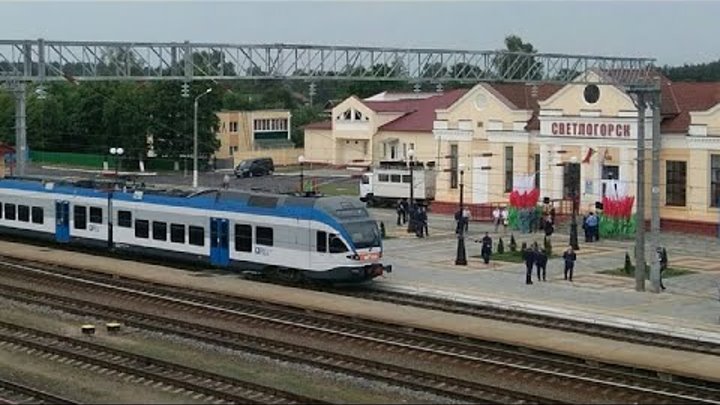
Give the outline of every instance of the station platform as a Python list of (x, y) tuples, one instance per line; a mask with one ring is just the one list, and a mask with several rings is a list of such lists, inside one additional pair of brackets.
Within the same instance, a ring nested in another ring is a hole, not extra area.
[[(313, 310), (330, 312), (367, 319), (432, 330), (479, 339), (499, 342), (579, 357), (588, 360), (642, 368), (662, 373), (720, 382), (720, 360), (717, 356), (645, 346), (578, 334), (436, 311), (345, 297), (331, 294), (250, 281), (225, 273), (203, 273), (44, 247), (0, 241), (0, 248), (5, 255), (27, 260), (64, 265), (167, 284), (205, 290), (281, 304), (301, 307)], [(411, 264), (400, 266), (399, 274), (412, 271)], [(407, 276), (396, 279), (381, 281), (400, 285)], [(579, 311), (587, 305), (580, 300), (575, 309)], [(441, 265), (433, 271), (446, 272), (446, 265)], [(640, 294), (644, 297), (658, 297), (650, 294)], [(415, 248), (415, 254), (421, 250), (433, 250)], [(712, 337), (713, 333), (706, 331), (707, 337)], [(496, 274), (513, 274), (501, 271)], [(548, 286), (556, 283), (548, 282)]]

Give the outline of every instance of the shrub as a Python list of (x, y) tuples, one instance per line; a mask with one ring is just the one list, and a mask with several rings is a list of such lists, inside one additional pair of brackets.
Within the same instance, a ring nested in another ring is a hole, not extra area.
[(634, 267), (632, 264), (629, 254), (626, 252), (625, 256), (625, 260), (623, 270), (628, 275), (633, 273), (634, 271)]
[(509, 247), (511, 252), (516, 252), (517, 250), (517, 244), (514, 237), (514, 234), (511, 234), (511, 238)]
[(546, 251), (546, 255), (549, 257), (553, 256), (552, 255), (552, 245), (550, 239), (547, 237), (545, 237), (544, 240), (544, 250)]
[(498, 244), (497, 249), (497, 253), (499, 254), (503, 254), (505, 250), (504, 249), (504, 244), (502, 238), (500, 238)]
[(386, 230), (384, 224), (384, 222), (380, 222), (380, 228), (381, 238), (384, 239), (386, 238)]
[(527, 250), (527, 246), (526, 242), (522, 242), (521, 247), (521, 251), (525, 252), (523, 251)]

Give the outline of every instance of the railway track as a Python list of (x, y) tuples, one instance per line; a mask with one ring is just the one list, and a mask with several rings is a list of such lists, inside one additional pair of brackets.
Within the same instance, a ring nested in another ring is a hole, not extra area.
[(26, 403), (39, 404), (71, 405), (77, 402), (33, 388), (4, 379), (0, 379), (0, 404), (22, 404)]
[[(257, 326), (278, 328), (290, 333), (310, 333), (314, 336), (325, 336), (396, 352), (411, 353), (416, 357), (463, 364), (475, 370), (515, 376), (519, 374), (535, 381), (548, 382), (563, 380), (563, 385), (569, 382), (577, 389), (606, 393), (612, 391), (614, 399), (635, 402), (668, 403), (691, 402), (720, 403), (720, 390), (716, 385), (673, 381), (663, 381), (649, 373), (597, 364), (587, 365), (584, 361), (534, 352), (518, 353), (518, 349), (485, 342), (461, 342), (456, 338), (425, 331), (401, 331), (391, 325), (375, 324), (320, 314), (310, 314), (296, 309), (249, 302), (237, 298), (219, 297), (213, 294), (164, 286), (142, 284), (134, 289), (135, 280), (109, 278), (88, 280), (77, 275), (69, 275), (75, 270), (63, 269), (63, 275), (49, 273), (45, 270), (25, 267), (19, 272), (33, 280), (33, 285), (48, 283), (75, 283), (74, 289), (102, 289), (105, 295), (119, 294), (126, 299), (137, 300), (167, 309), (171, 307), (205, 318), (216, 317)], [(402, 385), (418, 390), (444, 395), (449, 392), (427, 390), (439, 384), (452, 385), (454, 393), (482, 391), (469, 396), (487, 401), (490, 387), (480, 385), (472, 386), (471, 382), (424, 373), (418, 376), (418, 370), (404, 370), (400, 367), (279, 342), (239, 333), (152, 315), (121, 310), (84, 301), (6, 286), (1, 287), (2, 295), (32, 303), (48, 302), (52, 306), (71, 312), (120, 319), (135, 326), (227, 346), (229, 342), (244, 341), (238, 349), (275, 357), (281, 354), (288, 360), (307, 363), (345, 373), (368, 370), (363, 377), (375, 378), (404, 372), (407, 377)], [(547, 402), (546, 398), (532, 396), (517, 398), (518, 393), (504, 392), (502, 394), (523, 402)], [(397, 385), (400, 379), (393, 377), (386, 381)], [(338, 363), (352, 366), (338, 368)], [(316, 362), (317, 357), (330, 361)], [(424, 388), (417, 384), (428, 381)], [(474, 398), (456, 398), (469, 401)], [(498, 402), (511, 402), (505, 398)]]
[(327, 291), (332, 293), (357, 298), (403, 305), (477, 317), (559, 330), (577, 333), (633, 343), (720, 356), (720, 345), (712, 342), (703, 341), (696, 339), (671, 336), (650, 332), (604, 324), (592, 323), (540, 314), (499, 308), (488, 305), (466, 303), (450, 299), (417, 295), (409, 293), (375, 287), (351, 290), (333, 289)]
[(138, 383), (152, 382), (155, 388), (169, 388), (175, 393), (184, 393), (191, 396), (195, 400), (204, 400), (216, 403), (248, 403), (252, 404), (279, 403), (295, 404), (324, 403), (318, 400), (251, 383), (169, 362), (80, 340), (0, 321), (0, 347), (10, 348), (86, 369), (102, 375), (119, 376), (128, 376)]

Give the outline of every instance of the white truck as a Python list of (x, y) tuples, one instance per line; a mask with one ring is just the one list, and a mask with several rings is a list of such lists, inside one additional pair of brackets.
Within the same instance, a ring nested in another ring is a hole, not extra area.
[[(366, 202), (369, 206), (394, 205), (400, 199), (410, 199), (410, 188), (411, 176), (409, 167), (396, 164), (388, 165), (381, 165), (371, 171), (363, 174), (359, 188), (361, 201)], [(436, 189), (436, 172), (433, 166), (426, 167), (422, 165), (414, 165), (412, 175), (414, 200), (420, 203), (424, 203), (434, 200)]]

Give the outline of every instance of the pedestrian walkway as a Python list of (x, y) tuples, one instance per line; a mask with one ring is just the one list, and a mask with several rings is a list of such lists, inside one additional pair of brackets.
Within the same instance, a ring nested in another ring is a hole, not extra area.
[[(720, 265), (710, 255), (720, 251), (720, 240), (696, 236), (665, 233), (661, 235), (661, 244), (667, 247), (670, 266), (692, 270), (696, 273), (665, 279), (666, 290), (659, 294), (650, 293), (651, 282), (646, 282), (647, 292), (636, 292), (634, 278), (599, 274), (603, 270), (619, 269), (623, 266), (626, 251), (633, 258), (633, 241), (602, 240), (594, 243), (584, 243), (581, 238), (573, 283), (563, 280), (562, 258), (555, 257), (548, 261), (548, 282), (538, 282), (533, 274), (534, 285), (525, 285), (525, 264), (492, 261), (486, 266), (480, 257), (480, 243), (474, 243), (488, 231), (493, 239), (493, 253), (501, 236), (508, 250), (511, 231), (494, 233), (494, 226), (488, 223), (471, 223), (466, 239), (468, 266), (455, 266), (457, 238), (454, 232), (454, 219), (449, 216), (430, 214), (429, 219), (430, 239), (392, 238), (384, 241), (386, 261), (393, 265), (393, 272), (378, 283), (385, 287), (455, 297), (517, 308), (539, 308), (557, 315), (591, 321), (617, 322), (666, 328), (671, 331), (690, 330), (720, 333), (720, 301), (718, 286), (720, 279)], [(397, 228), (394, 210), (371, 209), (375, 218), (385, 223), (387, 234), (406, 232)], [(530, 244), (535, 241), (542, 247), (544, 233), (524, 234), (514, 233), (518, 249), (523, 242)], [(554, 233), (551, 238), (554, 253), (559, 255), (568, 246), (568, 234)]]

